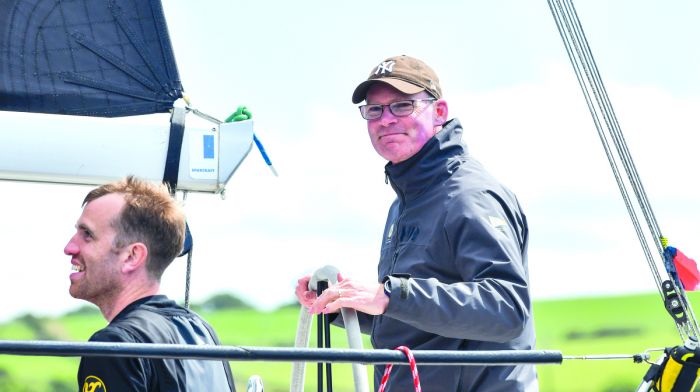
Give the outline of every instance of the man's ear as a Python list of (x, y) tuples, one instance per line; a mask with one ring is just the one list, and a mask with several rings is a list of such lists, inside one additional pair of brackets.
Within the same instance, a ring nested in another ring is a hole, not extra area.
[(446, 101), (442, 99), (438, 99), (440, 100), (435, 101), (434, 106), (435, 110), (434, 125), (439, 126), (443, 125), (448, 119), (448, 106)]
[(122, 272), (129, 273), (133, 272), (141, 268), (145, 268), (148, 257), (148, 249), (145, 244), (140, 242), (136, 242), (131, 244), (127, 246), (126, 253), (127, 251), (126, 258), (122, 265)]

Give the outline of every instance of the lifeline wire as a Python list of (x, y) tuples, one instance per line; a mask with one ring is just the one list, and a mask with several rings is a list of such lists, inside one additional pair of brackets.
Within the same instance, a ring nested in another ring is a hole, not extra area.
[[(662, 287), (662, 279), (634, 207), (619, 169), (617, 161), (618, 159), (623, 166), (629, 182), (635, 194), (638, 206), (645, 218), (650, 235), (663, 262), (663, 246), (661, 242), (662, 235), (623, 135), (611, 103), (572, 2), (568, 0), (547, 0), (573, 67), (615, 178), (651, 271), (662, 299), (666, 298)], [(683, 288), (673, 279), (669, 279), (675, 290), (682, 298), (681, 305), (689, 321), (681, 325), (676, 323), (681, 339), (698, 336), (698, 326), (692, 309), (687, 301)], [(617, 150), (617, 160), (611, 148), (609, 138)], [(606, 124), (607, 134), (603, 128), (602, 123)]]

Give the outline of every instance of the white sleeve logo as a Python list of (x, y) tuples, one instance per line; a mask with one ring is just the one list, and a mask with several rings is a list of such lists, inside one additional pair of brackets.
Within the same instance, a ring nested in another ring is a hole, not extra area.
[(486, 218), (487, 217), (482, 217), (483, 220), (487, 222), (488, 225), (497, 230), (505, 234), (506, 233), (506, 229), (508, 225), (506, 221), (503, 219), (499, 217), (493, 216), (489, 216)]

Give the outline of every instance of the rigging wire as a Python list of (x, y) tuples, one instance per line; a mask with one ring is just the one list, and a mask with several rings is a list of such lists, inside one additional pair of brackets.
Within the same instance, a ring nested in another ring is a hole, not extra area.
[[(655, 244), (663, 266), (665, 242), (624, 137), (581, 25), (578, 16), (571, 0), (548, 0), (549, 5), (566, 50), (573, 67), (612, 171), (657, 287), (662, 299), (666, 299), (662, 277), (649, 245), (649, 239)], [(691, 307), (686, 298), (685, 292), (674, 271), (663, 269), (669, 274), (672, 287), (682, 299), (680, 304), (688, 320), (684, 322), (675, 321), (682, 340), (698, 337), (698, 325)], [(637, 204), (633, 204), (617, 161), (622, 165), (635, 196)], [(634, 206), (641, 211), (646, 222), (649, 233), (645, 234)], [(611, 141), (618, 155), (614, 155), (610, 145)]]

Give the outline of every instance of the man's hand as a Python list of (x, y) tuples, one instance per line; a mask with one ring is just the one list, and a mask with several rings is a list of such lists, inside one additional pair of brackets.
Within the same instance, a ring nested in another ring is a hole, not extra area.
[[(309, 312), (313, 314), (338, 312), (340, 308), (351, 308), (364, 313), (372, 315), (378, 315), (384, 313), (389, 303), (389, 299), (384, 292), (382, 283), (366, 283), (344, 278), (338, 273), (338, 283), (329, 287), (322, 295), (315, 299), (309, 307)], [(303, 305), (300, 295), (299, 285), (297, 287), (297, 296)], [(304, 298), (311, 298), (305, 294)], [(300, 285), (303, 278), (298, 281)], [(316, 297), (315, 292), (312, 296)], [(308, 287), (308, 278), (306, 282)]]
[(309, 282), (312, 277), (308, 275), (299, 279), (295, 291), (296, 296), (300, 304), (305, 307), (309, 308), (313, 305), (316, 300), (317, 296), (315, 292), (308, 289)]

